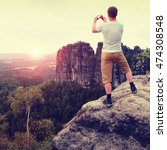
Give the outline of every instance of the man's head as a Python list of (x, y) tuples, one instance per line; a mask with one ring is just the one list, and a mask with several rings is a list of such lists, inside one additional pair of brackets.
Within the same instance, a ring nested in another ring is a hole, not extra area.
[(118, 9), (116, 7), (112, 6), (113, 7), (109, 7), (107, 13), (108, 11), (108, 16), (112, 18), (116, 18), (118, 11)]

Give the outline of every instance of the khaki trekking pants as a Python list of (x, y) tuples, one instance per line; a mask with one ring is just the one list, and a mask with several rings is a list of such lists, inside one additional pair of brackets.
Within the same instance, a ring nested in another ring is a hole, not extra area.
[(114, 63), (118, 64), (122, 72), (126, 74), (126, 73), (130, 71), (130, 69), (127, 61), (122, 51), (120, 52), (108, 53), (102, 52), (101, 57), (101, 64), (102, 80), (103, 84), (109, 83), (112, 82), (112, 71), (113, 63)]

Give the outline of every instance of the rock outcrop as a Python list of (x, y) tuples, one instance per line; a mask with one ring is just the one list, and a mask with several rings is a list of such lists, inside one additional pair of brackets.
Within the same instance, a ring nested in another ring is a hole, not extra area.
[[(82, 42), (78, 42), (74, 44), (67, 44), (69, 45), (63, 47), (57, 52), (56, 63), (56, 81), (75, 81), (85, 87), (85, 85), (89, 87), (92, 83), (96, 82), (97, 83), (102, 84), (101, 75), (101, 55), (103, 43), (99, 42), (97, 46), (96, 53), (94, 53), (94, 51), (90, 45), (89, 43)], [(133, 74), (137, 75), (142, 74), (146, 74), (149, 69), (150, 60), (149, 57), (149, 51), (144, 51), (137, 47), (133, 50), (123, 45), (122, 44), (122, 49), (129, 63), (130, 67), (132, 70)], [(113, 88), (115, 88), (123, 82), (125, 81), (125, 76), (120, 70), (119, 66), (115, 64), (114, 63), (113, 70), (113, 74), (112, 78), (113, 84)]]
[(94, 78), (97, 83), (102, 83), (101, 68), (101, 55), (103, 44), (102, 42), (99, 42), (96, 50), (95, 57), (95, 68), (94, 66), (95, 70), (94, 68), (94, 74), (95, 74)]
[(80, 84), (84, 86), (88, 86), (93, 82), (94, 76), (94, 69), (95, 57), (93, 49), (90, 46), (90, 44), (81, 42), (79, 42), (75, 44), (70, 44), (65, 47), (64, 47), (58, 51), (57, 55), (56, 64), (56, 80), (59, 81), (75, 81)]
[(149, 85), (149, 76), (135, 76), (134, 81), (138, 89), (137, 94), (132, 94), (130, 91), (129, 85), (126, 81), (122, 84), (112, 92), (113, 102), (113, 106), (110, 108), (108, 108), (103, 104), (104, 96), (94, 101), (89, 102), (83, 106), (77, 114), (70, 122), (65, 125), (63, 130), (58, 133), (55, 137), (52, 144), (54, 150), (148, 150), (150, 142), (150, 135), (149, 104), (149, 94), (150, 90)]

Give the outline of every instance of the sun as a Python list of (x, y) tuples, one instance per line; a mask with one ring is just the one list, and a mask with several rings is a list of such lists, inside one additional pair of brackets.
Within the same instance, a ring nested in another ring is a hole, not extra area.
[(30, 52), (30, 56), (34, 59), (40, 59), (44, 57), (45, 55), (44, 50), (41, 48), (36, 48), (32, 49), (32, 51)]

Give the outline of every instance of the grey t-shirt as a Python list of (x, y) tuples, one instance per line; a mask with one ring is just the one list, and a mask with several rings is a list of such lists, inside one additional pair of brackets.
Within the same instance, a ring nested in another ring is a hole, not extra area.
[(102, 32), (104, 39), (103, 43), (103, 47), (102, 52), (109, 52), (109, 53), (122, 51), (121, 44), (122, 35), (123, 31), (123, 25), (117, 21), (112, 21), (105, 23), (100, 26), (97, 28), (98, 32)]

